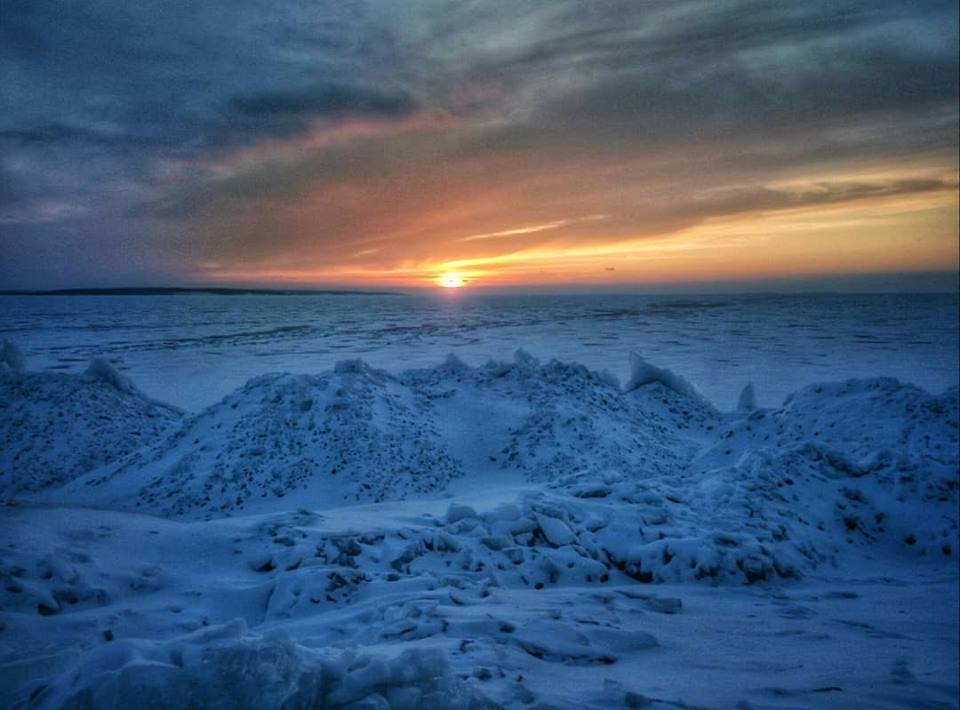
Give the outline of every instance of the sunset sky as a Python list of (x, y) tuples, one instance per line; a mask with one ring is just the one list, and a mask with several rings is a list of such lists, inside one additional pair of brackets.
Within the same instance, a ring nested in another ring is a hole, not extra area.
[(805, 2), (477, 1), (98, 0), (72, 1), (2, 0), (0, 23), (0, 288), (211, 284), (401, 288), (437, 285), (600, 289), (729, 282), (759, 287), (791, 280), (937, 272), (949, 282), (958, 265), (958, 3), (813, 0)]

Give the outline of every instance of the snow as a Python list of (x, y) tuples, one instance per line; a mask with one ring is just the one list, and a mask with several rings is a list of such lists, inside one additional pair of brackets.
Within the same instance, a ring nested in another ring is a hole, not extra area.
[(110, 362), (103, 358), (95, 358), (90, 361), (87, 369), (84, 374), (84, 378), (89, 381), (95, 382), (99, 381), (108, 384), (120, 392), (125, 394), (136, 395), (140, 394), (137, 389), (130, 380), (119, 372)]
[(628, 392), (653, 383), (659, 383), (678, 394), (697, 398), (697, 393), (692, 384), (682, 377), (667, 369), (655, 366), (647, 362), (643, 357), (636, 353), (631, 353), (630, 360), (631, 369), (630, 376), (625, 388)]
[(173, 428), (183, 414), (177, 409), (145, 399), (115, 372), (92, 364), (88, 375), (38, 372), (17, 373), (13, 370), (0, 369), (0, 488), (8, 498), (19, 491), (34, 491), (58, 485), (126, 458), (159, 439)]
[(890, 375), (936, 393), (957, 383), (960, 366), (960, 327), (957, 294), (833, 294), (676, 296), (610, 295), (486, 295), (463, 291), (414, 296), (220, 296), (208, 294), (173, 296), (22, 297), (0, 295), (0, 337), (16, 341), (34, 370), (81, 372), (92, 357), (107, 358), (149, 395), (197, 414), (265, 371), (310, 374), (331, 370), (339, 359), (361, 357), (373, 367), (391, 370), (432, 367), (445, 352), (471, 365), (501, 359), (520, 347), (541, 358), (581, 363), (597, 373), (608, 371), (625, 383), (630, 375), (629, 353), (638, 352), (654, 364), (680, 374), (718, 407), (732, 406), (745, 383), (753, 381), (760, 406), (778, 406), (788, 394), (813, 383)]
[(955, 706), (957, 689), (959, 390), (934, 394), (890, 378), (847, 380), (803, 387), (777, 408), (759, 408), (750, 388), (732, 413), (719, 411), (681, 376), (635, 357), (627, 386), (576, 363), (543, 362), (520, 350), (513, 359), (473, 367), (453, 356), (437, 366), (392, 373), (352, 359), (317, 374), (259, 375), (206, 410), (191, 414), (153, 401), (109, 362), (93, 363), (84, 374), (0, 371), (0, 477), (9, 501), (0, 511), (0, 706), (75, 707), (225, 707), (664, 707)]
[(451, 673), (445, 654), (436, 649), (409, 649), (389, 658), (379, 654), (319, 653), (297, 644), (288, 633), (277, 631), (262, 635), (249, 634), (243, 622), (239, 620), (160, 643), (122, 640), (96, 648), (67, 671), (62, 686), (45, 688), (31, 698), (38, 707), (103, 708), (128, 709), (133, 701), (157, 707), (220, 707), (224, 708), (307, 707), (386, 707), (407, 710), (424, 707), (469, 708), (494, 707), (490, 702)]

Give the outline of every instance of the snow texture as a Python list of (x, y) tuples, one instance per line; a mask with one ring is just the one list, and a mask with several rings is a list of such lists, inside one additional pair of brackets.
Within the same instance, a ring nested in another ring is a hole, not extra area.
[(146, 399), (110, 365), (101, 361), (92, 363), (86, 375), (55, 373), (20, 372), (0, 368), (0, 490), (7, 490), (7, 497), (18, 491), (36, 491), (69, 481), (83, 474), (120, 461), (158, 440), (178, 422), (181, 416), (178, 410)]
[[(719, 412), (684, 379), (635, 357), (627, 386), (575, 364), (539, 361), (522, 351), (512, 360), (472, 368), (453, 356), (437, 367), (392, 374), (351, 359), (320, 375), (271, 374), (257, 378), (193, 417), (149, 400), (107, 362), (93, 363), (85, 375), (0, 372), (0, 429), (4, 481), (16, 504), (1, 509), (4, 545), (0, 549), (0, 705), (91, 708), (148, 707), (568, 707), (852, 705), (945, 705), (955, 702), (957, 569), (958, 389), (935, 395), (892, 379), (852, 380), (803, 388), (777, 408), (759, 408), (748, 386), (735, 412)], [(851, 652), (878, 659), (869, 667), (846, 667)]]

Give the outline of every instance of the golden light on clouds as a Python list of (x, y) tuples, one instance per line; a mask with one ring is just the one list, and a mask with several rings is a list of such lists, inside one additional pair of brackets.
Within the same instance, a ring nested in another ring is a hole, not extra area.
[[(391, 287), (491, 288), (561, 284), (603, 286), (634, 283), (669, 283), (803, 277), (815, 275), (941, 270), (958, 262), (957, 190), (955, 177), (948, 175), (929, 188), (896, 192), (887, 186), (915, 179), (912, 174), (888, 172), (842, 176), (824, 175), (807, 182), (773, 184), (760, 188), (761, 199), (771, 195), (769, 204), (689, 220), (685, 227), (656, 231), (639, 221), (633, 234), (617, 214), (558, 215), (556, 219), (534, 222), (517, 220), (495, 229), (418, 239), (416, 253), (403, 254), (388, 235), (358, 235), (358, 247), (348, 261), (311, 268), (310, 260), (299, 256), (296, 263), (277, 262), (233, 268), (227, 262), (207, 263), (201, 277), (226, 282), (278, 282)], [(436, 214), (424, 214), (417, 225), (444, 221)], [(719, 197), (735, 203), (740, 192), (729, 189)]]

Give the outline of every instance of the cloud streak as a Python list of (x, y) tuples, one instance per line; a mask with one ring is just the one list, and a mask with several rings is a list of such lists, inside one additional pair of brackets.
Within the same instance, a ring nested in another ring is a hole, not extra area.
[(556, 229), (581, 222), (593, 221), (607, 218), (609, 215), (588, 215), (588, 216), (570, 219), (558, 220), (542, 224), (519, 227), (492, 232), (471, 235), (459, 238), (458, 241), (465, 242), (504, 238), (537, 233)]

